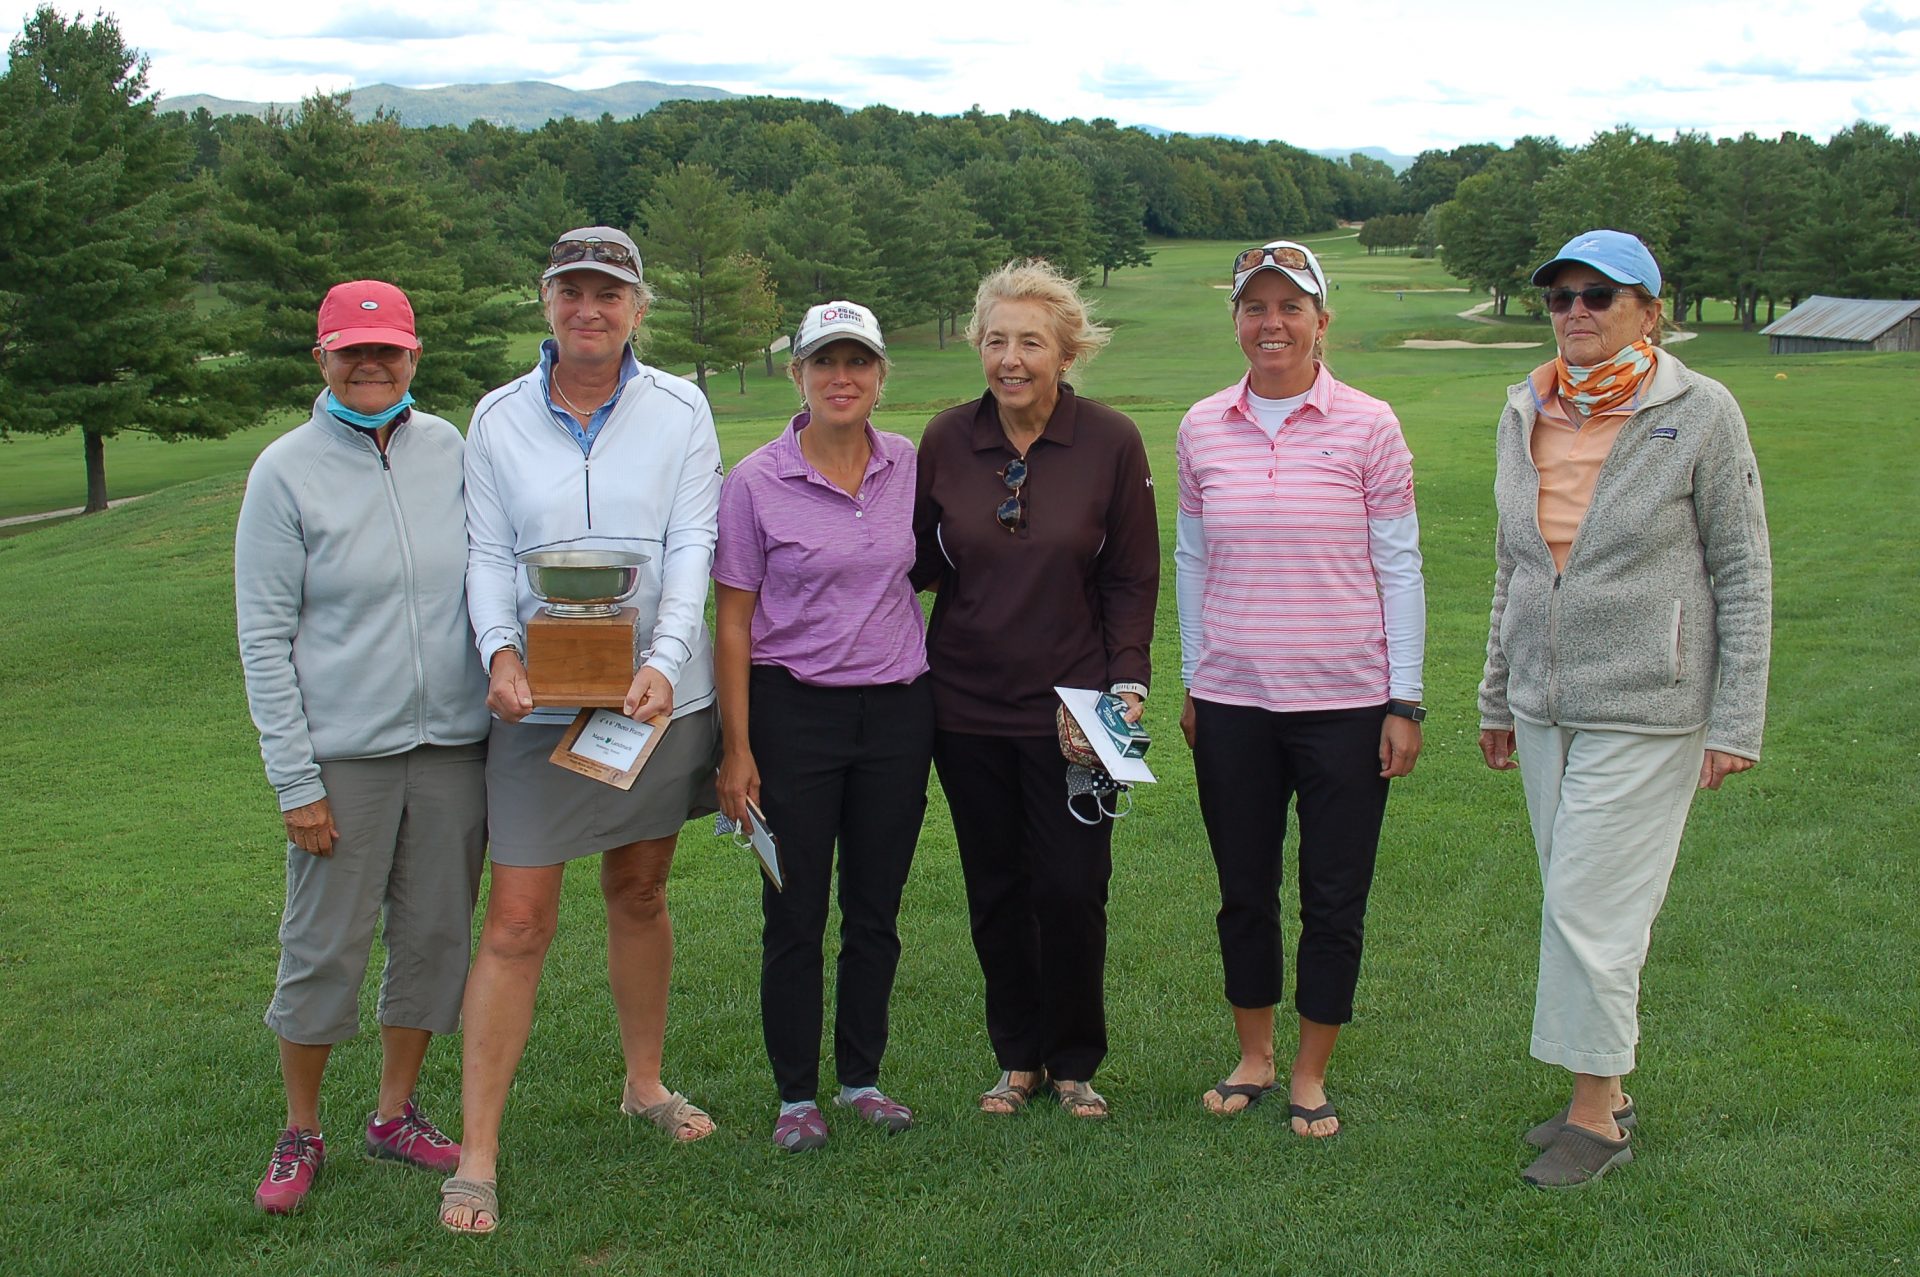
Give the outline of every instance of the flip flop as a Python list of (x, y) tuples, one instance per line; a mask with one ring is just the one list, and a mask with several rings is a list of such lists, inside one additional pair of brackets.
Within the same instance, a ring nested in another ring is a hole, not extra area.
[[(1550, 1147), (1559, 1130), (1566, 1124), (1570, 1111), (1570, 1105), (1561, 1110), (1556, 1116), (1529, 1129), (1523, 1138), (1527, 1144), (1543, 1150)], [(1637, 1125), (1637, 1114), (1631, 1097), (1624, 1094), (1622, 1107), (1613, 1111), (1612, 1115), (1617, 1126), (1624, 1130), (1633, 1130)]]
[[(500, 1217), (496, 1182), (490, 1181), (453, 1177), (445, 1180), (441, 1187), (440, 1221), (443, 1227), (454, 1233), (473, 1235), (489, 1235), (499, 1227)], [(460, 1207), (468, 1208), (472, 1213), (472, 1222), (463, 1225), (451, 1222), (447, 1217), (447, 1211)], [(483, 1227), (479, 1222), (482, 1214), (490, 1218)]]
[[(1311, 1129), (1312, 1123), (1328, 1118), (1337, 1117), (1335, 1106), (1330, 1100), (1316, 1107), (1311, 1108), (1295, 1103), (1289, 1103), (1289, 1112), (1291, 1117), (1300, 1119)], [(1309, 1128), (1307, 1132), (1296, 1132), (1301, 1138), (1314, 1139), (1328, 1139), (1338, 1134), (1338, 1130), (1326, 1136), (1313, 1136)]]
[[(664, 1100), (653, 1105), (641, 1106), (624, 1092), (620, 1108), (624, 1114), (646, 1120), (678, 1142), (692, 1143), (711, 1135), (717, 1127), (705, 1111), (692, 1104), (684, 1094), (673, 1092)], [(684, 1129), (696, 1129), (696, 1119), (705, 1119), (709, 1124), (705, 1131), (684, 1138), (678, 1133)]]
[[(1047, 1085), (1045, 1070), (1041, 1070), (1033, 1083), (1026, 1085), (1012, 1083), (1012, 1070), (1002, 1072), (998, 1082), (978, 1097), (983, 1111), (995, 1116), (1003, 1116), (1023, 1110), (1031, 1099)], [(1008, 1105), (1008, 1114), (1001, 1114), (984, 1107), (988, 1100), (1001, 1101)]]
[(1249, 1111), (1269, 1095), (1280, 1089), (1278, 1082), (1263, 1085), (1250, 1083), (1233, 1083), (1223, 1080), (1211, 1089), (1211, 1093), (1217, 1095), (1223, 1103), (1234, 1096), (1244, 1098), (1246, 1102), (1240, 1109), (1214, 1109), (1202, 1103), (1209, 1113), (1224, 1117), (1235, 1116)]

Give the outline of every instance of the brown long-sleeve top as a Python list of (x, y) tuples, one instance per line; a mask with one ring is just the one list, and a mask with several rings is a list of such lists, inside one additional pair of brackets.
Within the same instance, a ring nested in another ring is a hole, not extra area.
[(926, 642), (939, 729), (969, 734), (1027, 736), (1054, 734), (1055, 685), (1105, 690), (1117, 682), (1149, 683), (1151, 643), (1160, 567), (1156, 512), (1149, 465), (1139, 430), (1126, 415), (1076, 395), (1065, 383), (1046, 428), (1026, 453), (1025, 527), (1010, 533), (994, 515), (1010, 494), (1000, 473), (1017, 454), (1003, 432), (992, 393), (941, 413), (928, 424), (920, 445), (915, 523), (918, 551), (913, 581), (917, 588), (938, 587)]

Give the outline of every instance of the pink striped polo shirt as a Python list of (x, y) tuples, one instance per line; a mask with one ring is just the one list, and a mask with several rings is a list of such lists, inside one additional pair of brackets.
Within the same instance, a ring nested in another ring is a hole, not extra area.
[(1399, 518), (1414, 512), (1411, 455), (1389, 406), (1334, 379), (1322, 365), (1302, 406), (1270, 442), (1249, 412), (1247, 378), (1194, 405), (1180, 425), (1176, 444), (1179, 510), (1203, 523), (1208, 556), (1202, 601), (1203, 643), (1189, 691), (1203, 699), (1280, 711), (1350, 708), (1381, 703), (1388, 697), (1388, 667), (1381, 599), (1369, 551), (1369, 518)]
[(927, 671), (922, 614), (908, 577), (917, 552), (912, 523), (917, 475), (913, 444), (902, 436), (866, 428), (871, 454), (859, 491), (851, 495), (832, 484), (806, 461), (798, 441), (810, 414), (796, 415), (785, 431), (738, 463), (722, 482), (712, 576), (718, 583), (759, 594), (750, 627), (751, 663), (780, 665), (804, 684), (837, 687), (912, 682)]

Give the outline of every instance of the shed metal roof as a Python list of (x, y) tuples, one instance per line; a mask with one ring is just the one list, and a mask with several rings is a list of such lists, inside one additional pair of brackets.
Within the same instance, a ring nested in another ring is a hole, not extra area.
[(1815, 295), (1808, 298), (1784, 316), (1762, 330), (1763, 335), (1871, 342), (1920, 310), (1920, 300), (1881, 300), (1838, 298)]

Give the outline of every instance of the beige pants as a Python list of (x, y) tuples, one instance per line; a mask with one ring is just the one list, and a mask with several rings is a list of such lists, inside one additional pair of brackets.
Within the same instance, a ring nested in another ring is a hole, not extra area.
[(1515, 724), (1517, 753), (1540, 865), (1543, 899), (1539, 971), (1531, 1046), (1533, 1057), (1578, 1073), (1609, 1077), (1628, 1074), (1635, 1066), (1639, 977), (1647, 955), (1652, 924), (1663, 903), (1703, 759), (1705, 729), (1674, 735), (1550, 727), (1520, 721)]

